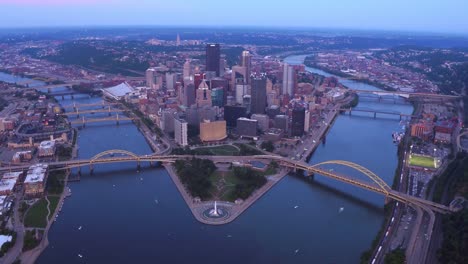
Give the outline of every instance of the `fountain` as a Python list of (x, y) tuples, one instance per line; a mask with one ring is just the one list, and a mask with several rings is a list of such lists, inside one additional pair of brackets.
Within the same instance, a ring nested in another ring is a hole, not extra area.
[(217, 208), (217, 203), (215, 200), (214, 205), (214, 207), (209, 213), (210, 216), (213, 217), (218, 217), (220, 216), (219, 212)]

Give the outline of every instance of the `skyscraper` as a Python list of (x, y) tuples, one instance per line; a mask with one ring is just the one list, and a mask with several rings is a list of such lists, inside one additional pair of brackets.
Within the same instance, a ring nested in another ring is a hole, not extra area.
[(282, 93), (283, 95), (288, 94), (291, 98), (294, 94), (294, 88), (295, 72), (293, 66), (289, 65), (286, 63), (284, 64), (283, 75), (283, 82)]
[(251, 53), (250, 55), (249, 51), (244, 51), (242, 52), (241, 61), (241, 66), (244, 67), (245, 67), (245, 81), (248, 83), (246, 84), (250, 84), (251, 78), (250, 80), (251, 70)]
[(195, 87), (193, 83), (191, 83), (182, 88), (182, 104), (186, 106), (186, 107), (190, 107), (191, 105), (195, 104), (195, 97), (196, 91)]
[(292, 112), (292, 117), (291, 132), (291, 136), (296, 137), (294, 136), (300, 137), (304, 134), (305, 122), (305, 108), (301, 107), (295, 107)]
[(175, 73), (171, 73), (167, 72), (165, 77), (166, 79), (166, 89), (169, 90), (174, 90), (176, 81), (176, 77), (177, 77)]
[(213, 106), (223, 107), (224, 105), (224, 89), (221, 87), (216, 87), (218, 88), (213, 88), (211, 91), (212, 102)]
[(220, 45), (218, 44), (207, 44), (206, 49), (206, 71), (216, 72), (216, 76), (219, 77), (220, 75)]
[(265, 109), (267, 105), (266, 84), (266, 78), (262, 76), (263, 77), (255, 77), (251, 78), (251, 113), (256, 114), (263, 114), (265, 113)]
[(179, 118), (175, 118), (174, 121), (174, 136), (175, 142), (182, 146), (187, 146), (188, 144), (188, 123), (184, 120)]
[(189, 79), (192, 73), (191, 70), (191, 64), (190, 60), (186, 60), (185, 64), (184, 62), (183, 71), (183, 76), (184, 80), (185, 80)]
[(146, 70), (146, 86), (152, 89), (154, 88), (155, 80), (155, 70), (150, 68)]
[(211, 92), (205, 80), (203, 80), (196, 92), (196, 102), (198, 107), (207, 106), (212, 106), (212, 103)]

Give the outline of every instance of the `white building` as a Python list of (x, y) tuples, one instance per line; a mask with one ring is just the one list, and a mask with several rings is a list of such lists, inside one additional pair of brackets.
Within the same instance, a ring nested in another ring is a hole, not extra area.
[(257, 120), (258, 122), (258, 128), (263, 132), (267, 131), (269, 128), (269, 118), (267, 115), (261, 114), (253, 114), (251, 117), (252, 120)]
[(54, 156), (55, 154), (56, 147), (55, 145), (55, 141), (42, 141), (39, 146), (38, 149), (38, 153), (39, 157), (47, 157)]
[(175, 142), (182, 146), (187, 146), (188, 144), (188, 124), (185, 120), (177, 118), (175, 118), (174, 121), (174, 132)]
[(102, 89), (104, 96), (117, 100), (119, 100), (125, 97), (126, 95), (136, 91), (136, 89), (134, 88), (126, 82), (125, 82), (115, 86), (111, 87), (103, 89)]
[(186, 60), (185, 64), (184, 62), (183, 71), (183, 76), (184, 80), (189, 80), (192, 74), (191, 65), (191, 64), (190, 60)]
[(45, 190), (48, 172), (48, 164), (37, 164), (31, 166), (28, 171), (24, 182), (25, 196), (28, 198), (34, 198), (43, 195)]
[(243, 104), (243, 99), (245, 95), (248, 95), (249, 85), (243, 84), (237, 84), (236, 87), (236, 103), (239, 104)]
[(153, 89), (155, 82), (155, 70), (151, 68), (146, 70), (146, 85), (151, 89)]
[(304, 132), (309, 132), (310, 126), (310, 115), (311, 115), (310, 111), (306, 110), (305, 113), (304, 128)]
[(291, 96), (293, 95), (294, 91), (294, 74), (295, 74), (293, 66), (290, 65), (286, 63), (284, 64), (283, 75), (283, 81), (282, 94), (287, 94)]
[(177, 77), (176, 74), (172, 73), (166, 73), (166, 89), (169, 90), (173, 90), (175, 89), (176, 77)]

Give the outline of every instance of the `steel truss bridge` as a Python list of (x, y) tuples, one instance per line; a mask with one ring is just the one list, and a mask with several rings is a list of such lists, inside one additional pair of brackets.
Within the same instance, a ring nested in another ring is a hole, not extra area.
[(413, 98), (417, 97), (421, 98), (440, 99), (457, 99), (461, 98), (460, 96), (450, 95), (437, 94), (427, 93), (416, 93), (412, 92), (394, 91), (380, 91), (366, 90), (352, 89), (348, 89), (351, 91), (357, 93), (368, 94), (372, 94), (380, 96), (394, 95), (406, 98)]
[[(62, 161), (46, 163), (52, 169), (63, 169), (80, 168), (88, 165), (93, 172), (95, 165), (116, 163), (133, 162), (137, 163), (139, 169), (141, 162), (154, 162), (173, 163), (177, 160), (188, 160), (194, 158), (209, 159), (216, 163), (230, 163), (234, 161), (243, 162), (258, 161), (262, 161), (266, 162), (275, 161), (281, 166), (297, 170), (302, 170), (311, 175), (317, 174), (365, 189), (373, 192), (381, 194), (388, 198), (420, 208), (427, 208), (440, 213), (449, 213), (455, 211), (447, 206), (423, 199), (411, 196), (394, 190), (388, 185), (377, 175), (368, 169), (360, 165), (347, 161), (337, 160), (327, 161), (312, 165), (302, 161), (291, 160), (280, 156), (272, 155), (236, 156), (205, 156), (183, 155), (158, 155), (154, 154), (146, 155), (138, 155), (128, 151), (115, 149), (102, 152), (89, 159)], [(335, 172), (323, 168), (324, 165), (338, 165), (351, 168), (361, 173), (372, 181), (365, 181)], [(27, 170), (30, 165), (23, 165), (19, 166), (8, 166), (0, 167), (0, 172)]]

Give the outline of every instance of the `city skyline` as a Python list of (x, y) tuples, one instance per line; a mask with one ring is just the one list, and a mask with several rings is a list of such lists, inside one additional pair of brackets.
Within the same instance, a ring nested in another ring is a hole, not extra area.
[[(153, 1), (143, 0), (136, 5), (127, 0), (74, 0), (70, 1), (52, 0), (43, 1), (25, 0), (0, 0), (0, 5), (4, 11), (4, 15), (0, 19), (1, 28), (22, 27), (91, 26), (139, 26), (143, 25), (152, 26), (231, 26), (246, 27), (250, 26), (265, 27), (298, 28), (318, 28), (428, 32), (468, 34), (468, 20), (463, 11), (468, 9), (468, 3), (460, 0), (450, 0), (443, 3), (429, 3), (419, 0), (408, 3), (402, 0), (377, 2), (367, 0), (347, 1), (316, 1), (310, 3), (294, 0), (287, 5), (281, 5), (263, 2), (249, 2), (245, 0), (239, 0), (236, 5), (227, 5), (211, 0), (207, 0), (195, 3), (178, 0), (170, 1)], [(258, 18), (259, 13), (265, 14), (260, 21)], [(209, 6), (209, 15), (199, 15), (205, 13)], [(242, 17), (237, 16), (241, 11)]]

